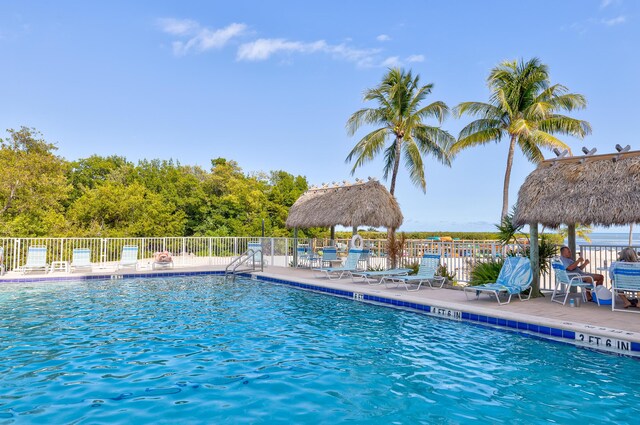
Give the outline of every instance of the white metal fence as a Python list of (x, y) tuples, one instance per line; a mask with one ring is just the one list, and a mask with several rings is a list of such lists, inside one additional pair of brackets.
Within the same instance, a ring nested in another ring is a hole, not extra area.
[[(262, 241), (263, 255), (267, 265), (292, 267), (296, 258), (296, 246), (305, 245), (310, 252), (318, 252), (322, 247), (330, 244), (328, 239), (235, 237), (165, 237), (161, 238), (0, 238), (0, 246), (3, 251), (2, 261), (7, 271), (19, 269), (25, 262), (29, 246), (47, 246), (47, 263), (55, 261), (71, 261), (73, 248), (88, 248), (91, 252), (91, 260), (97, 267), (112, 268), (120, 259), (122, 248), (126, 245), (138, 246), (140, 266), (151, 265), (154, 252), (167, 250), (173, 254), (175, 265), (184, 267), (209, 265), (224, 266), (230, 263), (232, 259), (247, 250), (248, 243)], [(469, 281), (471, 268), (476, 261), (487, 261), (505, 256), (509, 253), (521, 249), (516, 245), (503, 246), (496, 240), (462, 240), (446, 241), (424, 240), (405, 240), (399, 266), (408, 266), (419, 262), (424, 252), (439, 253), (442, 257), (442, 262), (451, 274), (455, 273), (455, 279), (463, 282)], [(607, 268), (625, 246), (581, 245), (578, 250), (591, 261), (585, 271), (605, 274), (605, 284), (609, 281)], [(386, 239), (364, 240), (365, 247), (371, 251), (368, 263), (369, 268), (381, 269), (389, 267)], [(541, 279), (541, 289), (552, 289), (555, 276), (551, 274), (543, 275)], [(346, 255), (349, 239), (339, 239), (334, 242), (342, 255)]]

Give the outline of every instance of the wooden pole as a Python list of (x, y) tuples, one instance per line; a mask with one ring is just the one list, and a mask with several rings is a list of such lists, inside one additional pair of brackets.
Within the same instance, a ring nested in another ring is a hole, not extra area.
[(540, 273), (539, 254), (538, 227), (538, 223), (530, 223), (530, 258), (533, 276), (533, 280), (531, 286), (532, 296), (537, 296), (540, 292)]
[(575, 262), (576, 256), (576, 225), (574, 224), (568, 224), (568, 246), (571, 251), (572, 255), (572, 258)]
[(358, 228), (357, 226), (353, 226), (352, 235), (356, 235), (358, 232)]
[(333, 246), (335, 245), (335, 225), (333, 226), (331, 226), (330, 233), (330, 245)]
[(293, 266), (297, 268), (298, 262), (298, 253), (297, 249), (298, 245), (298, 229), (294, 227), (294, 242), (293, 261)]

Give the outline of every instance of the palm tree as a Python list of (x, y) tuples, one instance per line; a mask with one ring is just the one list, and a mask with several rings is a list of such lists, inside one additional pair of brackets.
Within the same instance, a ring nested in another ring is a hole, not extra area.
[[(387, 71), (378, 87), (366, 90), (363, 100), (377, 102), (377, 107), (362, 109), (352, 114), (347, 123), (348, 135), (353, 136), (359, 128), (365, 124), (379, 125), (380, 127), (366, 135), (358, 142), (346, 158), (346, 163), (356, 159), (351, 172), (353, 175), (357, 168), (374, 159), (384, 148), (384, 178), (387, 179), (391, 173), (390, 193), (394, 196), (401, 155), (409, 171), (412, 182), (426, 193), (423, 156), (430, 154), (446, 165), (450, 165), (448, 148), (455, 140), (449, 133), (438, 127), (429, 126), (423, 123), (423, 119), (436, 118), (440, 125), (450, 110), (444, 102), (436, 101), (422, 108), (421, 103), (432, 90), (434, 84), (419, 85), (419, 75), (414, 76), (397, 67)], [(385, 147), (387, 140), (392, 143)]]
[(559, 112), (585, 108), (587, 102), (583, 95), (569, 93), (565, 86), (550, 83), (548, 67), (540, 62), (536, 57), (526, 62), (505, 61), (492, 70), (487, 81), (492, 93), (488, 103), (474, 102), (463, 102), (454, 109), (457, 116), (467, 113), (479, 118), (462, 128), (457, 141), (451, 148), (451, 155), (469, 147), (486, 144), (492, 141), (500, 142), (504, 136), (510, 141), (503, 187), (503, 201), (501, 219), (507, 215), (509, 206), (508, 192), (514, 153), (516, 144), (531, 162), (538, 163), (544, 159), (540, 148), (551, 149), (555, 148), (570, 149), (567, 145), (552, 135), (555, 134), (569, 135), (582, 138), (592, 131), (588, 122), (557, 114)]

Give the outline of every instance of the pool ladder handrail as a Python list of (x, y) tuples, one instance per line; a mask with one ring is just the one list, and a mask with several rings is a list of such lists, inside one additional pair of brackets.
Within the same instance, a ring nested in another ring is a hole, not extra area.
[[(241, 272), (252, 271), (256, 271), (256, 256), (260, 251), (249, 248), (244, 253), (233, 259), (231, 263), (226, 266), (225, 271), (225, 278), (230, 275), (232, 275), (234, 280), (237, 274)], [(249, 268), (239, 270), (237, 269), (248, 261), (251, 260), (251, 267)], [(263, 263), (261, 260), (261, 271), (263, 271)]]

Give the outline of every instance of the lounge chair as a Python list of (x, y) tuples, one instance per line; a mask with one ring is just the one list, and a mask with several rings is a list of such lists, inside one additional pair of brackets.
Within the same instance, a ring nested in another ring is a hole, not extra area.
[(591, 276), (568, 272), (563, 263), (558, 258), (554, 258), (551, 262), (555, 275), (556, 284), (551, 297), (551, 301), (560, 303), (565, 305), (571, 292), (571, 288), (581, 288), (582, 297), (584, 302), (587, 302), (586, 289), (594, 289), (594, 281)]
[(5, 271), (4, 260), (4, 248), (2, 247), (0, 247), (0, 276), (4, 275)]
[(92, 264), (90, 260), (91, 250), (87, 248), (74, 248), (72, 254), (72, 261), (70, 267), (71, 272), (75, 271), (79, 269), (89, 269), (90, 272), (92, 268)]
[(174, 264), (172, 256), (167, 250), (162, 252), (156, 252), (154, 255), (154, 261), (152, 264), (152, 269), (173, 268)]
[(360, 278), (366, 282), (371, 285), (381, 284), (384, 278), (388, 277), (401, 276), (405, 276), (409, 274), (413, 269), (401, 268), (396, 268), (380, 271), (373, 271), (351, 272), (352, 279), (355, 283), (355, 278)]
[(130, 267), (134, 267), (137, 271), (138, 267), (138, 246), (133, 246), (124, 246), (121, 254), (121, 258), (116, 267), (116, 271), (121, 268)]
[(47, 246), (30, 246), (28, 248), (26, 264), (22, 266), (22, 273), (25, 274), (30, 271), (37, 271), (42, 270), (45, 274), (48, 269), (48, 263), (46, 262), (47, 252)]
[[(387, 288), (391, 284), (395, 283), (397, 288), (400, 284), (404, 284), (406, 289), (409, 291), (418, 291), (423, 283), (428, 283), (431, 288), (434, 288), (432, 282), (439, 283), (439, 289), (443, 286), (446, 278), (440, 276), (436, 276), (437, 268), (440, 263), (440, 255), (436, 254), (424, 254), (421, 260), (417, 274), (408, 276), (391, 276), (385, 277), (381, 280)], [(411, 289), (412, 285), (416, 285), (416, 289)]]
[(631, 292), (636, 293), (640, 292), (640, 263), (636, 263), (618, 262), (613, 270), (614, 278), (612, 284), (612, 311), (620, 311), (640, 313), (640, 308), (629, 308), (625, 309), (615, 308), (615, 304), (618, 297), (618, 292)]
[(312, 270), (319, 273), (322, 277), (327, 277), (330, 279), (335, 278), (340, 279), (344, 276), (351, 276), (351, 273), (358, 271), (358, 263), (362, 254), (363, 254), (363, 250), (351, 249), (348, 253), (347, 257), (343, 265), (339, 267), (313, 268)]
[[(470, 286), (463, 288), (468, 301), (468, 292), (472, 291), (476, 293), (476, 299), (478, 299), (481, 292), (486, 292), (489, 296), (494, 295), (499, 305), (508, 304), (511, 300), (512, 296), (517, 294), (521, 301), (529, 300), (532, 294), (530, 290), (528, 297), (523, 299), (521, 293), (530, 288), (531, 283), (533, 279), (533, 275), (529, 258), (525, 257), (506, 257), (498, 277), (497, 282), (474, 286)], [(508, 299), (502, 303), (500, 299), (500, 295), (508, 295)]]

